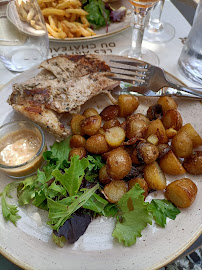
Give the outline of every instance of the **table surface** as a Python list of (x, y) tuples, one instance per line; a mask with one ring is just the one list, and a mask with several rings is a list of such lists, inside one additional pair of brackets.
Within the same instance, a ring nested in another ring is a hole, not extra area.
[[(180, 267), (185, 267), (181, 269), (185, 269), (189, 270), (194, 269), (202, 269), (201, 253), (201, 249), (202, 243), (202, 236), (198, 238), (199, 239), (174, 262), (174, 264), (169, 264), (169, 266), (161, 268), (161, 270), (168, 269), (180, 269)], [(193, 19), (197, 3), (200, 0), (170, 0), (186, 19), (189, 23), (191, 26)], [(20, 268), (9, 261), (1, 255), (0, 256), (0, 269), (5, 270), (19, 270), (22, 268)], [(0, 85), (6, 83), (8, 80), (13, 78), (13, 74), (11, 72), (10, 74), (0, 66), (0, 74), (1, 72), (0, 81)], [(181, 265), (179, 264), (183, 264), (183, 266)]]

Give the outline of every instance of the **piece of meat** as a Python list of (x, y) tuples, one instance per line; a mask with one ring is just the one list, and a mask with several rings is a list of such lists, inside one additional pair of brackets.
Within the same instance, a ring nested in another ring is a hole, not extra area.
[(94, 55), (71, 55), (67, 56), (63, 55), (65, 56), (59, 56), (43, 61), (40, 65), (40, 67), (45, 68), (45, 69), (50, 71), (59, 79), (64, 81), (65, 79), (81, 77), (85, 75), (90, 74), (97, 72), (101, 72), (110, 71), (110, 69), (108, 65), (98, 56)]
[[(57, 137), (64, 137), (70, 133), (60, 122), (59, 120), (62, 115), (67, 112), (72, 113), (79, 112), (81, 107), (86, 101), (102, 92), (106, 92), (113, 89), (120, 83), (109, 78), (113, 74), (107, 70), (111, 69), (99, 57), (92, 55), (83, 56), (59, 56), (45, 61), (41, 64), (45, 69), (40, 72), (37, 76), (22, 83), (13, 84), (13, 91), (8, 99), (8, 103), (16, 110), (40, 125), (45, 127)], [(58, 59), (58, 65), (54, 65), (56, 64)]]
[(25, 105), (20, 105), (14, 104), (12, 105), (13, 109), (27, 117), (31, 120), (50, 132), (58, 139), (63, 138), (70, 134), (70, 130), (66, 129), (63, 124), (59, 121), (57, 114), (53, 111), (49, 109), (47, 109), (43, 106), (39, 106), (35, 105), (35, 106), (27, 104)]

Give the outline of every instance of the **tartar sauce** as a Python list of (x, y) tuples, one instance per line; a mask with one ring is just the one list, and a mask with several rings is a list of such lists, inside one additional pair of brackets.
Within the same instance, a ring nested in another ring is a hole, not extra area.
[(19, 130), (11, 133), (5, 137), (0, 141), (0, 163), (7, 166), (14, 166), (19, 165), (26, 162), (36, 155), (38, 152), (41, 146), (41, 141), (39, 137), (35, 131), (26, 129), (22, 129), (24, 130)]

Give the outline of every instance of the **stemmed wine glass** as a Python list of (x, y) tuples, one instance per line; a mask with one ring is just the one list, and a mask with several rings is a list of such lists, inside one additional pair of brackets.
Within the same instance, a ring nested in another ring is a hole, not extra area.
[(37, 2), (37, 0), (0, 0), (0, 60), (8, 70), (17, 74), (26, 70), (48, 58), (49, 48), (49, 42), (48, 35), (44, 19)]
[(130, 0), (131, 3), (133, 7), (133, 14), (131, 23), (132, 25), (132, 43), (130, 48), (123, 51), (121, 54), (122, 55), (148, 62), (152, 64), (157, 65), (159, 64), (159, 60), (157, 55), (153, 52), (149, 50), (142, 47), (142, 44), (144, 33), (145, 28), (149, 20), (150, 14), (150, 12), (152, 8), (159, 0)]
[(148, 26), (145, 30), (144, 39), (150, 42), (155, 43), (165, 43), (173, 39), (175, 35), (175, 31), (174, 27), (170, 24), (161, 20), (162, 13), (165, 2), (165, 0), (160, 0), (153, 8), (151, 12), (151, 15)]

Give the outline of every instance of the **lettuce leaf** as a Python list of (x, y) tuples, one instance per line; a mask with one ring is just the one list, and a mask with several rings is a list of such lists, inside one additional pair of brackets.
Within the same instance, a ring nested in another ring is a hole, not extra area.
[(110, 23), (110, 11), (104, 7), (106, 6), (102, 0), (89, 0), (89, 4), (88, 4), (84, 6), (84, 10), (88, 12), (88, 14), (86, 17), (91, 24), (96, 28), (100, 28), (102, 26), (108, 26)]
[(140, 188), (139, 184), (137, 184), (121, 198), (117, 204), (119, 210), (119, 214), (117, 222), (114, 230), (112, 234), (113, 237), (117, 238), (119, 242), (121, 242), (126, 246), (131, 246), (136, 242), (136, 238), (141, 236), (141, 232), (148, 224), (152, 224), (152, 217), (148, 210), (148, 203), (144, 202), (144, 195), (143, 197), (144, 190)]
[(158, 199), (153, 199), (148, 207), (148, 209), (152, 214), (155, 220), (158, 225), (164, 228), (166, 223), (166, 219), (167, 217), (173, 220), (177, 217), (176, 216), (180, 213), (180, 210), (167, 200), (163, 199), (162, 200)]
[(64, 170), (64, 173), (61, 173), (58, 169), (53, 171), (52, 175), (55, 177), (56, 181), (59, 181), (62, 185), (67, 191), (70, 197), (76, 195), (79, 189), (83, 178), (85, 174), (85, 169), (88, 167), (89, 163), (87, 159), (85, 158), (84, 158), (80, 160), (78, 155), (74, 155), (71, 160), (71, 163), (69, 168)]

